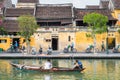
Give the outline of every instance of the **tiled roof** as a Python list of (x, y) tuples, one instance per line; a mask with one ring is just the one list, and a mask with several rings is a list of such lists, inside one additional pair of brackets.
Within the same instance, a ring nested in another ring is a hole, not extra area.
[(95, 12), (103, 15), (107, 16), (109, 20), (116, 20), (116, 19), (112, 17), (110, 10), (106, 9), (75, 9), (75, 19), (82, 20), (83, 20), (83, 18), (86, 14)]
[(2, 2), (0, 2), (0, 8), (4, 7), (4, 6)]
[(34, 15), (34, 9), (28, 8), (8, 8), (7, 10), (6, 8), (5, 15), (7, 17), (19, 17), (21, 15), (28, 15), (26, 14)]
[(67, 24), (72, 23), (72, 18), (73, 20), (72, 13), (72, 6), (70, 5), (63, 5), (65, 4), (61, 5), (63, 4), (59, 5), (50, 4), (48, 5), (41, 5), (37, 6), (36, 11), (36, 18), (39, 19), (38, 22), (61, 22), (61, 24)]
[(89, 9), (99, 9), (99, 5), (87, 5), (86, 8)]
[(120, 9), (120, 0), (112, 0), (112, 1), (114, 5), (115, 9)]
[(5, 30), (7, 30), (9, 32), (18, 32), (19, 31), (18, 22), (14, 20), (5, 20), (3, 25), (4, 25)]
[(100, 7), (102, 8), (106, 8), (107, 10), (109, 3), (109, 1), (100, 1), (100, 5), (101, 3)]
[(36, 17), (42, 19), (59, 19), (72, 18), (72, 6), (57, 6), (49, 5), (51, 6), (45, 5), (47, 6), (37, 6), (36, 13)]
[(3, 14), (0, 14), (0, 18), (3, 17)]
[(39, 0), (18, 0), (18, 3), (39, 3)]
[(0, 0), (0, 2), (3, 2), (5, 0)]

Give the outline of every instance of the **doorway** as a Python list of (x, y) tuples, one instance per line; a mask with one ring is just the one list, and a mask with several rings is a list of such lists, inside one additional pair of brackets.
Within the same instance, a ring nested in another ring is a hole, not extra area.
[(116, 39), (114, 38), (108, 38), (108, 49), (113, 49), (115, 47)]
[(20, 43), (19, 38), (13, 38), (12, 45), (16, 45), (15, 44), (16, 41), (18, 43), (18, 47), (19, 47), (19, 41)]
[(57, 38), (52, 38), (52, 49), (54, 50), (58, 50), (58, 38), (56, 37)]

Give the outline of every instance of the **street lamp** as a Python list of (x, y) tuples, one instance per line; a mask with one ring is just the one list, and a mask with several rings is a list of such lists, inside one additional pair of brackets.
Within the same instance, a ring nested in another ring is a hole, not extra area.
[(108, 47), (108, 39), (109, 27), (107, 27), (107, 33), (106, 44), (106, 54), (109, 54)]

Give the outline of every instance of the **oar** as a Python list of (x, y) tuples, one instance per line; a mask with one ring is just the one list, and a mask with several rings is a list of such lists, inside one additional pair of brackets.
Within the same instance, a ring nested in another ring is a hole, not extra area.
[(72, 54), (70, 58), (72, 62), (72, 66), (74, 66), (74, 55)]

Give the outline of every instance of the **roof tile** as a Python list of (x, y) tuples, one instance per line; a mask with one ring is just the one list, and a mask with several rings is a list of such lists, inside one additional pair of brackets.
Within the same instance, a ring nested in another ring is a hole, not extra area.
[(4, 24), (4, 28), (9, 32), (18, 32), (19, 31), (18, 22), (14, 20), (5, 20), (3, 26)]
[(116, 19), (112, 17), (110, 10), (106, 9), (75, 9), (75, 18), (81, 20), (83, 20), (83, 17), (87, 14), (95, 12), (103, 15), (107, 16), (109, 20), (116, 20)]
[(39, 3), (39, 0), (18, 0), (18, 3)]
[(34, 15), (34, 9), (30, 8), (8, 8), (7, 10), (6, 8), (5, 16), (8, 17), (19, 17), (21, 15), (28, 15), (26, 14)]
[(58, 19), (56, 18), (60, 19), (67, 18), (72, 18), (72, 6), (38, 6), (36, 10), (36, 16), (37, 18), (46, 19)]

